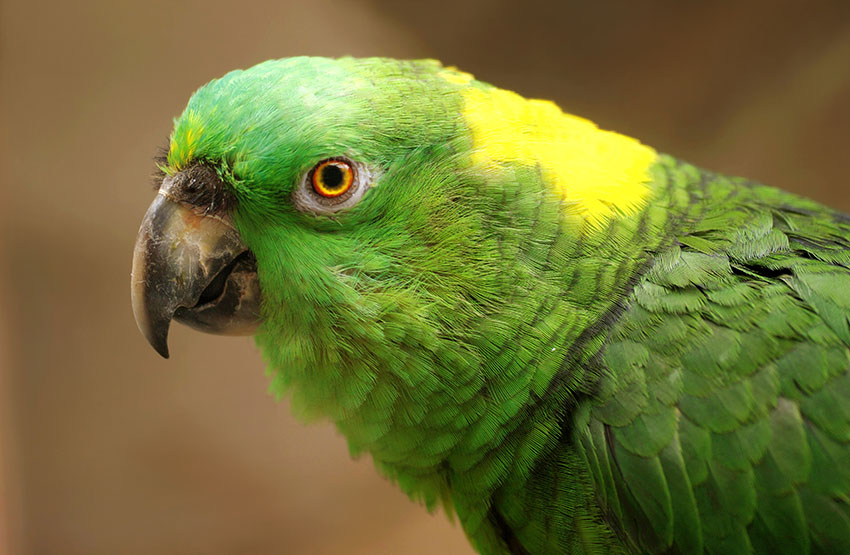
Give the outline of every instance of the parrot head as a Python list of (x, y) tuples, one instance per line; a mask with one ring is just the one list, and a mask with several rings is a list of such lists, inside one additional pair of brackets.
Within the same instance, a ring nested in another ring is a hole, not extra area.
[(156, 199), (145, 216), (136, 243), (132, 275), (132, 302), (138, 326), (158, 353), (168, 357), (167, 336), (171, 319), (213, 333), (254, 334), (271, 366), (282, 369), (275, 383), (284, 390), (293, 381), (302, 381), (311, 406), (325, 399), (341, 413), (356, 405), (381, 379), (374, 374), (389, 366), (409, 384), (438, 379), (426, 376), (439, 356), (456, 365), (470, 358), (468, 324), (497, 299), (496, 242), (482, 241), (481, 196), (473, 194), (481, 179), (468, 169), (469, 136), (463, 133), (457, 89), (468, 77), (431, 61), (407, 61), (299, 58), (263, 63), (248, 70), (232, 72), (198, 90), (175, 123)]
[[(428, 60), (292, 58), (266, 62), (244, 71), (234, 71), (198, 89), (174, 125), (157, 196), (145, 216), (136, 243), (132, 275), (132, 303), (139, 328), (158, 352), (167, 357), (167, 333), (172, 320), (214, 333), (253, 334), (273, 376), (272, 392), (291, 394), (294, 409), (304, 417), (330, 417), (347, 437), (353, 453), (365, 450), (409, 493), (416, 489), (430, 503), (446, 489), (442, 463), (462, 439), (461, 429), (477, 421), (509, 419), (535, 389), (543, 390), (559, 364), (551, 338), (567, 341), (582, 328), (566, 323), (605, 309), (581, 300), (589, 285), (578, 280), (573, 300), (559, 286), (581, 274), (582, 253), (614, 241), (598, 231), (608, 221), (634, 213), (648, 195), (646, 170), (655, 158), (654, 151), (629, 138), (597, 129), (591, 122), (564, 114), (551, 102), (525, 99)], [(540, 358), (540, 373), (517, 380), (501, 371), (512, 357)], [(536, 326), (521, 345), (515, 338), (523, 327)], [(497, 397), (509, 399), (510, 410), (494, 409)], [(611, 262), (597, 252), (593, 268)], [(480, 449), (481, 438), (471, 435), (470, 449)], [(540, 319), (539, 312), (548, 309), (553, 316)], [(602, 304), (604, 295), (585, 295)]]

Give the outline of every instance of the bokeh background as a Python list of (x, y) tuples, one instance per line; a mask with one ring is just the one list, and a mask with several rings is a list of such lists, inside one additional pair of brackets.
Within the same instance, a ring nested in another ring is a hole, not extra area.
[(286, 400), (277, 405), (267, 393), (264, 367), (250, 340), (205, 336), (176, 326), (171, 335), (172, 360), (162, 361), (137, 332), (128, 302), (131, 249), (140, 219), (153, 195), (149, 180), (155, 148), (164, 144), (172, 121), (193, 91), (212, 77), (271, 58), (301, 54), (435, 57), (524, 95), (555, 99), (564, 108), (705, 167), (753, 178), (850, 210), (850, 2), (573, 2), (329, 0), (234, 3), (220, 0), (153, 2), (3, 0), (0, 6), (0, 272), (0, 552), (46, 554), (471, 553), (458, 526), (411, 503), (375, 473), (368, 458), (351, 462), (343, 440), (329, 425), (303, 425), (291, 418)]

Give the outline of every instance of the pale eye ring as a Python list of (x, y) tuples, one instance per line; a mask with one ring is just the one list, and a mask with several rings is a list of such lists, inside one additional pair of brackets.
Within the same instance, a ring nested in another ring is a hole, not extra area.
[(374, 175), (365, 164), (353, 161), (348, 158), (339, 156), (320, 160), (308, 171), (303, 175), (298, 186), (293, 194), (293, 201), (296, 207), (302, 211), (320, 214), (331, 214), (354, 206), (362, 197), (372, 184)]

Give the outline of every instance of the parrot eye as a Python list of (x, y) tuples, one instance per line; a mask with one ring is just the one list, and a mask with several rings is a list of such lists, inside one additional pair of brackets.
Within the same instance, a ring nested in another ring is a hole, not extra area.
[(355, 169), (346, 161), (342, 160), (330, 159), (319, 163), (311, 171), (311, 181), (314, 191), (323, 197), (332, 198), (339, 197), (349, 190), (354, 180)]
[(369, 187), (373, 176), (369, 170), (364, 164), (352, 161), (343, 157), (334, 157), (320, 161), (302, 177), (301, 182), (293, 194), (294, 205), (300, 210), (323, 214), (330, 214), (350, 207), (357, 203)]

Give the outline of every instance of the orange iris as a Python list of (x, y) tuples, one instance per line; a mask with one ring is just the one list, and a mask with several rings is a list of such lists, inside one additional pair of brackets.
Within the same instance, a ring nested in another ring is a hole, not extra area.
[(316, 165), (311, 176), (312, 185), (316, 193), (325, 197), (332, 198), (340, 196), (347, 192), (351, 188), (354, 177), (354, 169), (350, 164), (342, 160), (326, 160)]

